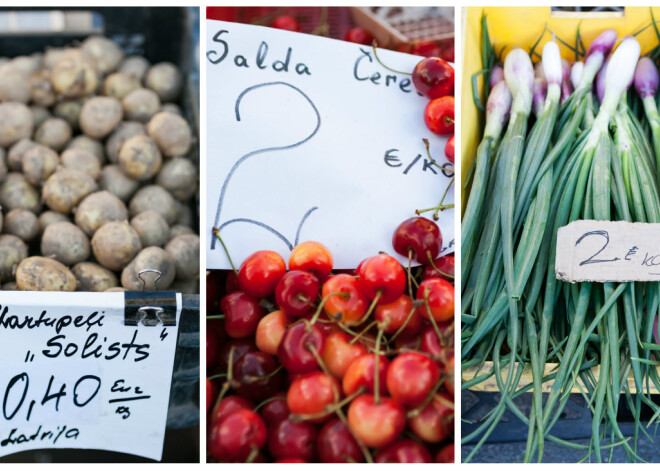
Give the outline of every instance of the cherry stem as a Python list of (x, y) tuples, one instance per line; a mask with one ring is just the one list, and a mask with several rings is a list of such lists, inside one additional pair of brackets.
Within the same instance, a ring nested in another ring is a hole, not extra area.
[[(361, 334), (354, 331), (345, 325), (341, 322), (337, 322), (337, 325), (345, 332), (349, 334), (354, 337), (355, 337)], [(375, 340), (367, 337), (364, 339), (370, 342), (375, 342)]]
[(426, 398), (424, 402), (417, 408), (412, 410), (407, 413), (407, 418), (411, 418), (417, 415), (422, 412), (424, 408), (428, 405), (439, 389), (444, 382), (444, 378), (440, 378), (430, 393)]
[(228, 370), (226, 375), (227, 379), (223, 384), (220, 392), (216, 401), (214, 405), (214, 409), (216, 409), (226, 393), (228, 392), (231, 386), (232, 381), (233, 377), (232, 371), (233, 361), (235, 346), (232, 345), (229, 352), (228, 363)]
[(348, 343), (353, 344), (358, 340), (374, 326), (378, 324), (378, 321), (374, 321), (369, 324), (360, 332), (352, 338)]
[(382, 295), (382, 290), (379, 290), (374, 298), (367, 311), (359, 320), (355, 325), (359, 325), (366, 321), (369, 317), (375, 308), (377, 304), (378, 301)]
[(277, 17), (285, 13), (286, 13), (286, 7), (278, 7), (275, 11), (269, 14), (262, 17), (251, 20), (251, 24), (258, 25), (264, 25), (269, 24)]
[(285, 399), (287, 398), (284, 396), (274, 396), (269, 398), (268, 398), (263, 401), (257, 405), (254, 409), (254, 412), (257, 412), (263, 407), (267, 404), (276, 400)]
[(248, 457), (247, 458), (245, 463), (253, 463), (257, 456), (259, 452), (259, 448), (255, 447), (257, 446), (252, 446), (251, 449), (251, 451)]
[(366, 447), (362, 441), (355, 433), (348, 422), (347, 418), (342, 409), (338, 409), (336, 412), (337, 415), (347, 428), (353, 437), (360, 448), (364, 456), (367, 463), (373, 463), (373, 458), (367, 447)]
[(303, 302), (309, 306), (314, 307), (315, 307), (315, 304), (308, 299), (308, 298), (303, 295), (299, 293), (297, 296), (297, 299)]
[(235, 266), (233, 262), (229, 252), (224, 242), (219, 233), (219, 229), (214, 227), (212, 230), (214, 236), (219, 240), (228, 259), (234, 273), (238, 276), (238, 271)]
[(453, 184), (455, 180), (455, 176), (454, 176), (449, 183), (440, 201), (439, 206), (439, 207), (443, 205), (445, 199), (448, 193), (449, 189)]
[(208, 320), (219, 319), (225, 319), (225, 315), (223, 314), (219, 315), (214, 315), (206, 316), (207, 321)]
[(215, 374), (217, 375), (208, 376), (207, 378), (208, 380), (212, 380), (226, 377), (228, 375), (224, 374)]
[(372, 43), (372, 47), (373, 49), (374, 55), (378, 63), (388, 70), (400, 74), (412, 76), (412, 73), (408, 72), (403, 72), (392, 68), (384, 64), (378, 56), (377, 51), (377, 41), (374, 39)]
[(303, 414), (292, 414), (291, 416), (294, 421), (301, 422), (299, 421), (313, 420), (323, 418), (333, 413), (338, 409), (340, 409), (347, 404), (360, 395), (364, 394), (365, 390), (364, 386), (361, 386), (359, 389), (349, 396), (340, 401), (325, 406), (323, 411), (315, 413)]
[(319, 316), (323, 309), (325, 302), (332, 296), (338, 295), (342, 297), (342, 299), (346, 300), (350, 297), (349, 293), (341, 292), (332, 292), (325, 296), (321, 301), (315, 313), (310, 321), (309, 325), (313, 325), (317, 320)]
[(417, 308), (417, 306), (413, 306), (413, 307), (407, 316), (404, 322), (390, 338), (388, 343), (391, 344), (401, 332), (403, 332), (405, 328), (411, 319), (415, 312)]
[(283, 365), (280, 364), (277, 368), (270, 373), (266, 375), (262, 376), (255, 376), (249, 375), (244, 377), (250, 382), (257, 381), (270, 378), (277, 374), (279, 371), (283, 369)]
[(383, 327), (380, 327), (378, 331), (376, 342), (376, 346), (374, 366), (374, 402), (376, 405), (380, 404), (379, 379), (379, 373), (380, 351), (380, 345), (383, 334)]
[(422, 140), (425, 146), (428, 158), (430, 162), (441, 170), (443, 171), (450, 172), (454, 175), (455, 171), (453, 167), (449, 167), (442, 166), (431, 156), (430, 149), (430, 143), (428, 139), (424, 138)]
[(428, 252), (427, 250), (427, 256), (429, 263), (434, 270), (441, 275), (448, 278), (454, 279), (454, 275), (449, 274), (442, 271), (438, 268), (436, 266), (432, 257), (429, 250)]
[(408, 267), (407, 265), (408, 283), (409, 295), (412, 299), (413, 295), (412, 286), (412, 280), (411, 282), (412, 277), (411, 268), (412, 259), (413, 251), (412, 246), (408, 251)]
[(327, 20), (328, 18), (328, 7), (321, 7), (321, 13), (319, 23), (317, 27), (311, 32), (312, 35), (316, 35), (329, 36), (329, 32), (330, 30), (329, 25)]
[(429, 319), (436, 333), (441, 340), (442, 337), (441, 332), (433, 316), (430, 308), (429, 299), (430, 294), (428, 290), (424, 293), (424, 301)]
[(336, 385), (332, 375), (327, 368), (320, 355), (313, 344), (307, 344), (307, 349), (311, 352), (323, 372), (330, 380), (331, 385), (333, 389), (334, 400), (335, 402), (339, 401), (340, 396), (340, 392)]

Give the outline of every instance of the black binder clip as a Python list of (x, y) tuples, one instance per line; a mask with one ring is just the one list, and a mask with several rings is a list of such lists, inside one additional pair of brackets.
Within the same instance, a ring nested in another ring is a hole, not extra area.
[[(146, 326), (156, 326), (161, 324), (165, 327), (172, 326), (176, 326), (177, 301), (175, 292), (163, 291), (158, 291), (158, 282), (162, 274), (159, 270), (147, 269), (139, 272), (137, 276), (142, 282), (142, 291), (138, 292), (125, 292), (125, 316), (124, 325), (133, 326), (143, 325)], [(143, 273), (155, 273), (157, 276), (154, 282), (156, 291), (145, 291), (146, 280), (142, 277)]]

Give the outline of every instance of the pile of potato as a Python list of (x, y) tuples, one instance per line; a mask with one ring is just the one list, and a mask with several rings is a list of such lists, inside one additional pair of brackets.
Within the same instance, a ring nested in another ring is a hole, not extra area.
[[(143, 57), (123, 55), (122, 49), (106, 37), (88, 37), (77, 47), (47, 49), (42, 53), (0, 60), (0, 285), (2, 290), (87, 291), (141, 290), (143, 283), (137, 276), (143, 269), (159, 270), (162, 274), (157, 283), (158, 289), (171, 289), (186, 293), (197, 293), (199, 289), (199, 237), (195, 228), (191, 201), (198, 190), (198, 172), (191, 151), (194, 135), (176, 103), (182, 88), (182, 74), (173, 64), (165, 62), (152, 65)], [(144, 273), (145, 289), (155, 289), (156, 274)]]

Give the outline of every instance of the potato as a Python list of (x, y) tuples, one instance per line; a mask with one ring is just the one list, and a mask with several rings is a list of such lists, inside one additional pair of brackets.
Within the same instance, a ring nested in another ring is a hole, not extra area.
[(46, 69), (51, 70), (54, 68), (57, 63), (63, 56), (67, 48), (59, 47), (53, 47), (47, 46), (43, 58), (43, 64)]
[(99, 181), (100, 190), (107, 190), (124, 202), (127, 202), (135, 193), (139, 187), (139, 183), (123, 174), (118, 165), (108, 165), (103, 168)]
[(81, 149), (71, 149), (64, 151), (61, 155), (61, 162), (64, 167), (80, 171), (85, 173), (90, 176), (93, 180), (97, 180), (101, 172), (101, 165), (97, 157), (89, 151)]
[(92, 36), (84, 40), (81, 46), (83, 56), (87, 58), (92, 58), (95, 62), (99, 71), (103, 74), (107, 74), (115, 70), (123, 58), (124, 55), (120, 47), (108, 38), (99, 36)]
[(9, 150), (7, 158), (7, 164), (9, 169), (16, 172), (22, 172), (22, 158), (23, 154), (32, 148), (38, 145), (37, 143), (28, 138), (23, 138), (14, 144)]
[(56, 260), (38, 256), (34, 256), (25, 259), (19, 263), (16, 272), (16, 282), (20, 290), (37, 291), (74, 291), (76, 287), (76, 280), (74, 276), (68, 268)]
[(90, 255), (90, 246), (89, 239), (80, 228), (70, 222), (66, 221), (51, 224), (46, 227), (41, 240), (41, 252), (43, 256), (53, 257), (57, 260), (67, 265), (72, 265), (87, 260)]
[(72, 137), (72, 130), (70, 125), (63, 118), (49, 118), (41, 124), (41, 125), (35, 132), (34, 140), (38, 143), (49, 147), (55, 150), (61, 150)]
[(157, 174), (160, 169), (162, 162), (161, 154), (158, 147), (152, 139), (147, 136), (139, 135), (125, 141), (120, 150), (119, 157), (119, 166), (123, 173), (132, 178), (139, 181), (145, 181), (150, 179)]
[(70, 222), (70, 219), (66, 215), (52, 211), (45, 211), (39, 215), (38, 219), (39, 225), (39, 233), (42, 234), (49, 225), (59, 222)]
[(178, 157), (169, 161), (164, 164), (156, 179), (156, 183), (168, 191), (178, 200), (184, 202), (190, 199), (195, 193), (197, 189), (197, 169), (189, 159)]
[(103, 165), (106, 161), (105, 156), (105, 152), (103, 144), (99, 141), (84, 135), (80, 135), (75, 137), (67, 144), (66, 149), (79, 149), (86, 150), (92, 153), (99, 160), (99, 164)]
[(196, 279), (176, 280), (170, 285), (169, 290), (184, 294), (199, 294), (200, 289), (199, 286), (199, 278)]
[(43, 55), (40, 53), (34, 53), (36, 54), (18, 56), (14, 57), (10, 62), (11, 67), (19, 72), (24, 75), (28, 77), (43, 68)]
[(127, 95), (140, 87), (140, 82), (134, 78), (125, 74), (119, 73), (115, 73), (108, 76), (103, 83), (103, 94), (121, 101)]
[(1, 288), (4, 291), (18, 291), (18, 286), (15, 281), (10, 281), (12, 282), (4, 283)]
[(31, 110), (26, 105), (16, 102), (5, 102), (0, 104), (0, 147), (6, 148), (12, 145), (22, 139), (31, 137), (33, 129), (34, 121)]
[(121, 276), (121, 285), (125, 290), (132, 291), (141, 291), (143, 287), (143, 283), (137, 278), (135, 271), (135, 262), (133, 261), (125, 267), (122, 271)]
[(0, 101), (5, 102), (17, 102), (27, 104), (30, 100), (30, 88), (28, 80), (29, 75), (19, 70), (12, 65), (12, 63), (8, 63), (0, 66)]
[(121, 287), (114, 287), (106, 290), (103, 292), (126, 292), (127, 290), (125, 288)]
[(176, 221), (180, 204), (173, 198), (171, 194), (161, 187), (157, 185), (150, 185), (142, 188), (134, 195), (129, 204), (129, 212), (132, 217), (144, 211), (151, 209), (159, 213), (168, 224), (172, 224)]
[(159, 247), (149, 247), (144, 249), (135, 257), (133, 274), (142, 286), (142, 282), (139, 280), (140, 272), (147, 270), (156, 270), (160, 272), (160, 276), (156, 273), (148, 272), (142, 273), (141, 277), (145, 284), (144, 290), (163, 290), (169, 287), (176, 277), (176, 268), (174, 260), (166, 251)]
[(19, 238), (13, 235), (5, 234), (0, 234), (0, 282), (3, 283), (14, 279), (13, 273), (15, 268), (21, 261), (27, 257), (28, 253), (28, 249), (25, 243)]
[(147, 125), (147, 133), (156, 143), (164, 156), (182, 156), (186, 154), (190, 148), (192, 140), (192, 135), (190, 127), (186, 121), (180, 116), (170, 113), (162, 112), (153, 116)]
[(6, 159), (6, 153), (4, 149), (0, 147), (0, 182), (4, 179), (8, 172), (7, 164)]
[(81, 111), (85, 101), (79, 100), (65, 100), (57, 103), (53, 108), (53, 113), (55, 116), (66, 120), (73, 129), (78, 130)]
[(31, 105), (30, 109), (33, 115), (34, 127), (36, 129), (45, 121), (52, 116), (49, 110), (43, 106), (39, 106)]
[(161, 104), (158, 95), (153, 91), (149, 89), (139, 88), (126, 95), (122, 100), (122, 106), (126, 119), (146, 123), (159, 111)]
[(81, 262), (72, 267), (72, 272), (77, 281), (77, 290), (91, 292), (104, 292), (118, 287), (118, 281), (116, 275), (111, 271), (95, 263), (87, 262)]
[(168, 112), (183, 117), (183, 112), (179, 106), (177, 104), (173, 103), (165, 103), (160, 107), (159, 112)]
[(192, 209), (189, 205), (181, 205), (179, 209), (179, 214), (175, 224), (188, 226), (192, 228), (195, 224), (195, 220)]
[(115, 221), (126, 221), (128, 217), (128, 212), (126, 207), (122, 201), (110, 192), (106, 191), (101, 191), (90, 194), (82, 201), (75, 212), (75, 222), (87, 235), (92, 236), (96, 230), (108, 222)]
[(168, 241), (173, 239), (178, 236), (183, 235), (190, 234), (194, 234), (194, 232), (190, 226), (177, 224), (170, 227), (168, 237)]
[(70, 213), (79, 202), (89, 194), (96, 190), (97, 186), (95, 182), (90, 176), (83, 172), (77, 170), (62, 168), (49, 177), (43, 187), (42, 194), (44, 200), (49, 208), (55, 211), (66, 214)]
[(28, 84), (30, 91), (30, 99), (33, 104), (45, 107), (52, 106), (56, 100), (56, 93), (52, 84), (50, 71), (46, 69), (43, 69), (31, 75), (29, 79)]
[(98, 82), (98, 75), (95, 64), (88, 59), (82, 56), (82, 52), (78, 49), (73, 48), (69, 48), (64, 50), (52, 70), (51, 81), (56, 92), (66, 98), (75, 98), (84, 96), (90, 94), (96, 90)]
[(113, 221), (105, 224), (96, 230), (92, 239), (92, 249), (95, 257), (100, 264), (109, 269), (116, 271), (123, 269), (135, 256), (142, 248), (140, 239), (137, 233), (128, 222), (121, 222)]
[(4, 219), (4, 231), (9, 234), (15, 235), (25, 242), (29, 242), (39, 234), (39, 226), (37, 216), (32, 212), (28, 210), (20, 208), (11, 210), (7, 213)]
[(148, 210), (140, 213), (131, 219), (130, 223), (139, 235), (143, 247), (157, 246), (162, 247), (168, 241), (169, 229), (167, 222), (156, 212), (152, 210)]
[(144, 124), (134, 121), (125, 121), (120, 123), (107, 140), (105, 149), (109, 161), (113, 163), (117, 163), (119, 159), (119, 152), (124, 142), (133, 137), (140, 135), (146, 135), (146, 127)]
[(177, 279), (182, 280), (186, 280), (199, 278), (200, 259), (200, 241), (199, 236), (192, 234), (177, 236), (168, 242), (165, 248), (166, 252), (170, 255), (175, 264)]
[(18, 208), (27, 209), (35, 213), (39, 213), (41, 209), (41, 200), (38, 192), (21, 173), (8, 173), (4, 180), (0, 185), (0, 205), (5, 210), (10, 210)]
[(36, 145), (22, 155), (22, 165), (23, 173), (28, 181), (33, 185), (38, 186), (54, 173), (59, 163), (59, 158), (57, 153), (52, 149), (43, 145)]
[(86, 101), (82, 108), (80, 115), (79, 122), (81, 128), (84, 133), (92, 138), (101, 139), (109, 135), (122, 119), (122, 111), (121, 104), (117, 99), (108, 97), (97, 96)]
[(182, 86), (182, 76), (178, 69), (174, 64), (167, 62), (162, 62), (152, 66), (148, 71), (145, 78), (145, 85), (149, 88), (155, 91), (163, 102), (175, 101), (178, 97)]
[(140, 82), (142, 82), (150, 66), (149, 62), (146, 58), (139, 56), (129, 56), (124, 59), (120, 64), (118, 68), (118, 72), (125, 74), (134, 78)]

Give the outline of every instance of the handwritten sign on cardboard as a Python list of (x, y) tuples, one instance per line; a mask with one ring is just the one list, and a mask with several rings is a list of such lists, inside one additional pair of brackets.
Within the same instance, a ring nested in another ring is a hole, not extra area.
[(588, 281), (603, 282), (648, 281), (660, 281), (660, 224), (640, 223), (633, 223), (621, 221), (605, 221), (577, 220), (558, 230), (555, 271), (557, 279), (570, 282)]
[[(133, 454), (157, 460), (161, 460), (177, 334), (176, 326), (163, 327), (131, 326), (124, 325), (124, 293), (100, 293), (90, 296), (79, 293), (43, 293), (3, 292), (0, 298), (0, 456), (33, 449), (57, 448), (101, 449)], [(177, 299), (177, 326), (181, 310), (181, 294)]]
[[(437, 206), (454, 173), (438, 166), (453, 168), (444, 156), (445, 139), (431, 133), (424, 124), (424, 109), (429, 100), (417, 94), (409, 75), (389, 71), (378, 62), (371, 47), (268, 28), (208, 20), (206, 41), (207, 107), (207, 259), (208, 268), (231, 268), (221, 245), (211, 233), (215, 226), (235, 261), (240, 262), (256, 250), (275, 250), (288, 260), (291, 248), (306, 239), (321, 242), (332, 251), (336, 268), (354, 268), (363, 259), (382, 250), (392, 254), (391, 237), (398, 224), (415, 214), (415, 210)], [(395, 70), (412, 71), (420, 57), (379, 49), (379, 59)], [(454, 211), (441, 212), (439, 223), (443, 236), (444, 253), (454, 252)], [(427, 155), (422, 139), (428, 139), (435, 166)], [(453, 186), (443, 203), (454, 202)]]

